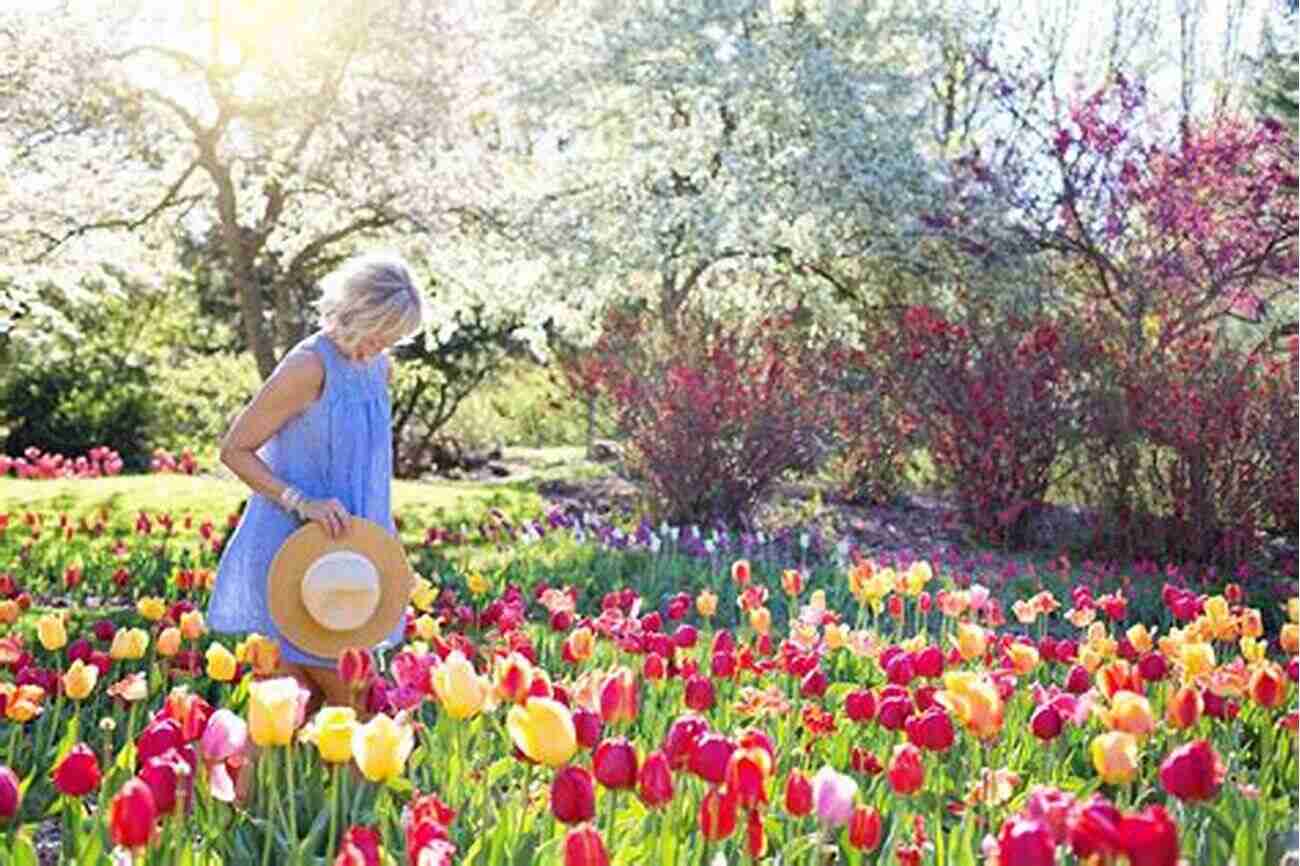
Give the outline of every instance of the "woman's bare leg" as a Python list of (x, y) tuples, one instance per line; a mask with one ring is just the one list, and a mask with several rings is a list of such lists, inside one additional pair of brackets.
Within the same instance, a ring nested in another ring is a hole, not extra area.
[(349, 707), (353, 706), (351, 691), (338, 675), (336, 671), (330, 668), (302, 666), (303, 673), (313, 682), (314, 690), (323, 695), (324, 705), (344, 707)]

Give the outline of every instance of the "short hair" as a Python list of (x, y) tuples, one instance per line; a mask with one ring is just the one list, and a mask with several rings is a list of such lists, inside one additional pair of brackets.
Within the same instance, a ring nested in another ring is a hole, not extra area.
[(321, 295), (316, 304), (322, 326), (329, 330), (342, 347), (351, 347), (365, 337), (380, 331), (401, 329), (403, 342), (410, 339), (423, 328), (428, 319), (428, 301), (415, 286), (408, 264), (398, 255), (386, 252), (373, 252), (353, 257), (320, 281)]

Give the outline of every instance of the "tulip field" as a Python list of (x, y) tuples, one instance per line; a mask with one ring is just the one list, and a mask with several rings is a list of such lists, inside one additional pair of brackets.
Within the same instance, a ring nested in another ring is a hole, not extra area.
[(202, 617), (224, 536), (236, 518), (110, 513), (83, 515), (0, 513), (0, 864), (311, 864), (439, 866), (446, 864), (877, 864), (973, 866), (1272, 864), (1294, 847), (1298, 790), (1296, 685), (1300, 600), (1262, 574), (1235, 581), (1168, 568), (1088, 578), (1072, 566), (1007, 576), (936, 552), (874, 552), (800, 533), (744, 536), (712, 529), (613, 525), (607, 519), (559, 514), (525, 521), (494, 511), (473, 527), (401, 527), (417, 574), (402, 646), (344, 653), (337, 670), (353, 690), (351, 706), (309, 706), (295, 679), (278, 676), (279, 646), (265, 636), (212, 634)]

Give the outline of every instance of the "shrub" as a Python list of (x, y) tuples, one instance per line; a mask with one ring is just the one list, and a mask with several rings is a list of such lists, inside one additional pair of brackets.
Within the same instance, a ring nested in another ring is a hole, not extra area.
[(645, 478), (655, 516), (683, 524), (719, 520), (731, 525), (748, 523), (757, 504), (784, 472), (813, 468), (826, 451), (838, 408), (836, 366), (841, 359), (836, 353), (818, 350), (804, 332), (798, 312), (767, 319), (752, 330), (688, 315), (672, 334), (634, 308), (610, 312), (601, 340), (585, 358), (570, 358), (568, 374), (576, 389), (593, 388), (612, 402), (620, 431), (627, 437), (629, 464)]
[(1087, 354), (1083, 343), (1058, 323), (1048, 319), (1031, 321), (1009, 317), (986, 323), (951, 322), (932, 307), (914, 306), (906, 310), (895, 329), (882, 329), (874, 339), (876, 351), (891, 359), (889, 387), (904, 398), (904, 412), (919, 433), (942, 479), (953, 489), (966, 518), (984, 540), (1016, 546), (1024, 545), (1032, 512), (1039, 507), (1053, 478), (1059, 454), (1079, 432), (1077, 421), (1083, 397), (1082, 383)]

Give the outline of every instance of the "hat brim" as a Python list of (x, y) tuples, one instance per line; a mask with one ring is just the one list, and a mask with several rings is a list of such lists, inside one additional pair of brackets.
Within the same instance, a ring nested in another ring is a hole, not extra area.
[[(304, 652), (327, 658), (336, 658), (346, 649), (355, 647), (368, 649), (388, 637), (401, 622), (414, 584), (414, 575), (400, 542), (374, 522), (353, 515), (344, 533), (333, 539), (316, 522), (308, 523), (289, 536), (274, 557), (267, 576), (267, 597), (270, 616), (285, 640)], [(326, 628), (314, 619), (302, 601), (301, 584), (308, 567), (320, 557), (331, 552), (347, 550), (363, 555), (374, 564), (380, 580), (380, 599), (374, 614), (358, 628), (346, 631), (334, 631)]]

